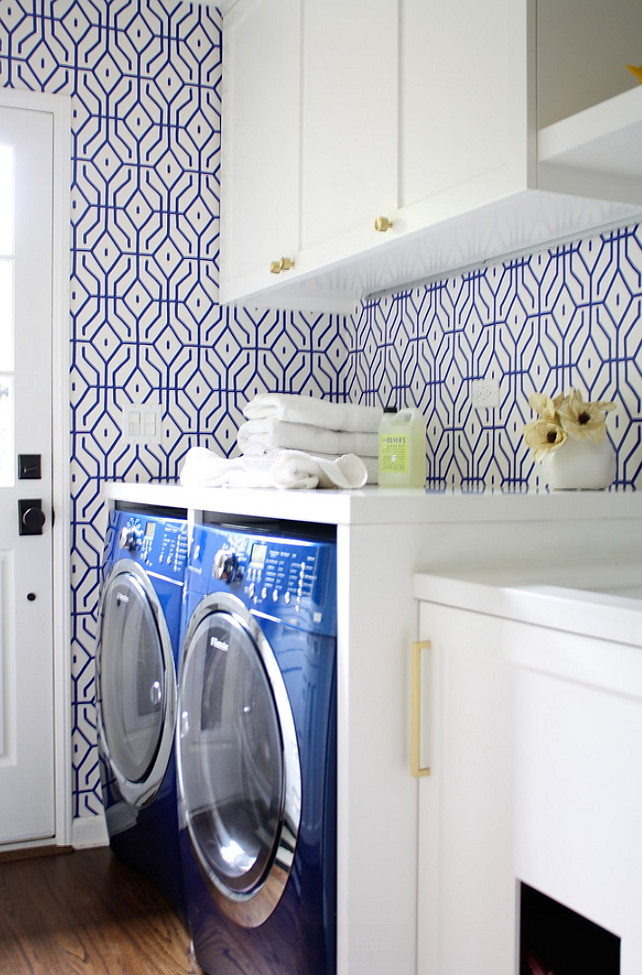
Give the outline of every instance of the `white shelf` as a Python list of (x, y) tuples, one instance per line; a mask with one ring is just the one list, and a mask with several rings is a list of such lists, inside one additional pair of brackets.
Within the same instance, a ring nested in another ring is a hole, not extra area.
[[(602, 180), (605, 188), (611, 180), (612, 195), (617, 194), (620, 200), (642, 204), (642, 84), (568, 118), (552, 124), (540, 130), (538, 138), (538, 157), (540, 176), (545, 175), (545, 189), (553, 188), (546, 174), (560, 174), (564, 169), (573, 177), (589, 174)], [(568, 186), (561, 186), (562, 191), (567, 191)]]

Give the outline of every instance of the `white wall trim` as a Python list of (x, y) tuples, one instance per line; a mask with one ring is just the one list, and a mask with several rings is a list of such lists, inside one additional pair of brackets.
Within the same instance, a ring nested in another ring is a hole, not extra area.
[(71, 175), (72, 144), (71, 139), (71, 97), (4, 88), (0, 88), (0, 105), (52, 114), (53, 137), (52, 344), (52, 444), (53, 472), (52, 499), (55, 521), (52, 530), (53, 556), (53, 605), (55, 796), (56, 845), (70, 846), (72, 833), (71, 724), (71, 606), (70, 591), (71, 513), (70, 490), (70, 400), (69, 377), (71, 356), (70, 331)]
[(109, 841), (106, 823), (104, 814), (87, 816), (74, 819), (72, 828), (71, 845), (76, 849), (107, 846)]

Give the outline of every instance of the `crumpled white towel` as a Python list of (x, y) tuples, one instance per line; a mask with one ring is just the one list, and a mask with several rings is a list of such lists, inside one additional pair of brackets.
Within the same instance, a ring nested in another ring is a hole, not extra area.
[(227, 487), (275, 487), (271, 471), (274, 460), (264, 457), (246, 457), (226, 458), (218, 455), (204, 447), (192, 447), (188, 452), (179, 475), (180, 484), (187, 487), (206, 487), (210, 486)]
[(256, 395), (242, 410), (248, 420), (271, 418), (290, 422), (308, 424), (336, 431), (356, 431), (376, 433), (383, 413), (382, 408), (348, 403), (335, 403), (304, 395), (280, 393), (262, 393)]
[(378, 452), (378, 438), (377, 433), (338, 431), (311, 425), (271, 419), (256, 419), (244, 422), (239, 428), (237, 438), (239, 449), (246, 455), (261, 455), (275, 448), (290, 448), (316, 454), (320, 453), (338, 455), (352, 453), (362, 456), (376, 457)]
[[(378, 457), (360, 456), (359, 458), (365, 467), (367, 474), (366, 484), (378, 484)], [(317, 460), (335, 462), (340, 458), (335, 454), (318, 453), (314, 455)], [(280, 449), (274, 449), (263, 455), (261, 455), (264, 460), (268, 459), (276, 460), (278, 454), (284, 451)]]
[(277, 487), (288, 488), (326, 488), (355, 489), (364, 486), (367, 481), (367, 470), (361, 458), (349, 452), (332, 460), (299, 451), (283, 449), (279, 451), (271, 469)]
[(280, 450), (270, 457), (248, 457), (224, 458), (203, 447), (193, 447), (188, 451), (179, 477), (181, 485), (189, 487), (265, 487), (295, 489), (331, 488), (354, 489), (362, 487), (367, 481), (368, 473), (361, 459), (352, 453), (330, 460), (293, 450)]

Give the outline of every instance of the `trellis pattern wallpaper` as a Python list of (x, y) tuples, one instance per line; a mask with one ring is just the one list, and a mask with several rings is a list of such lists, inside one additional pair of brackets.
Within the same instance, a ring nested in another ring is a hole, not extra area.
[[(591, 400), (614, 400), (617, 409), (607, 417), (607, 428), (617, 454), (616, 489), (642, 487), (642, 228), (636, 225), (467, 273), (365, 304), (357, 318), (352, 395), (420, 408), (426, 417), (428, 440), (428, 485), (436, 490), (458, 485), (465, 489), (541, 490), (547, 488), (520, 435), (524, 424), (535, 417), (527, 401), (534, 391), (552, 396), (574, 386)], [(473, 380), (491, 377), (499, 384), (499, 406), (494, 409), (476, 409), (473, 404)]]
[[(173, 480), (188, 447), (197, 443), (231, 454), (243, 405), (258, 389), (285, 390), (360, 401), (419, 405), (428, 420), (430, 486), (520, 490), (539, 487), (538, 475), (520, 439), (521, 426), (530, 416), (527, 400), (533, 389), (553, 393), (574, 383), (592, 397), (615, 398), (619, 410), (608, 422), (618, 453), (618, 487), (641, 486), (640, 401), (642, 394), (642, 236), (636, 226), (366, 303), (349, 316), (222, 309), (217, 303), (220, 116), (221, 18), (213, 7), (171, 0), (2, 0), (0, 7), (0, 86), (69, 95), (73, 109), (73, 139), (70, 423), (72, 435), (73, 744), (75, 816), (95, 815), (101, 807), (95, 733), (93, 666), (96, 610), (102, 540), (98, 528), (105, 479)], [(142, 445), (126, 434), (126, 410), (135, 403), (159, 412), (159, 444)], [(471, 405), (471, 380), (492, 375), (499, 383), (500, 407), (478, 411)]]

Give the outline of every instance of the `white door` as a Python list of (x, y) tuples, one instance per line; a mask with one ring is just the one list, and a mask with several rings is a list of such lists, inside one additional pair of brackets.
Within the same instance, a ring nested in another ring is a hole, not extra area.
[[(0, 107), (0, 844), (51, 838), (55, 833), (54, 764), (54, 671), (52, 613), (52, 409), (51, 388), (53, 181), (53, 119), (49, 112)], [(34, 534), (19, 533), (19, 505), (23, 503), (22, 527)], [(19, 459), (24, 469), (19, 478)]]

